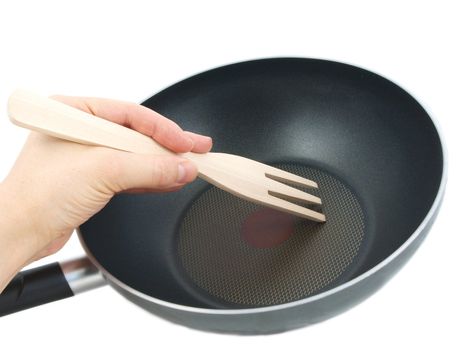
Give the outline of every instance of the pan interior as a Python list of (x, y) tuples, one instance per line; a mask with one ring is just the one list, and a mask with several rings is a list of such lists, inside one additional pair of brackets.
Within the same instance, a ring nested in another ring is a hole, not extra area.
[(217, 298), (242, 307), (265, 306), (279, 304), (301, 299), (320, 292), (333, 286), (348, 275), (358, 263), (358, 254), (365, 236), (364, 213), (355, 194), (342, 181), (328, 173), (308, 166), (292, 164), (280, 164), (280, 168), (317, 181), (319, 188), (311, 193), (321, 196), (323, 203), (322, 209), (327, 217), (327, 223), (320, 224), (259, 206), (233, 196), (215, 187), (210, 188), (199, 196), (192, 204), (181, 222), (176, 243), (181, 270), (200, 288)]
[[(236, 308), (251, 305), (267, 305), (293, 300), (341, 285), (381, 263), (408, 240), (426, 217), (440, 189), (443, 166), (442, 148), (437, 130), (428, 114), (416, 100), (401, 88), (383, 77), (353, 66), (321, 60), (284, 58), (252, 61), (223, 67), (199, 74), (178, 83), (149, 98), (143, 105), (171, 118), (185, 129), (212, 136), (215, 151), (236, 154), (269, 164), (280, 165), (318, 182), (328, 222), (321, 227), (329, 233), (299, 231), (299, 224), (285, 223), (285, 229), (268, 242), (260, 240), (248, 230), (248, 224), (262, 214), (246, 203), (209, 187), (205, 181), (198, 180), (175, 193), (122, 194), (114, 197), (106, 207), (80, 227), (83, 244), (105, 270), (124, 284), (154, 298), (183, 305), (207, 308)], [(347, 231), (329, 230), (344, 214), (349, 216), (341, 226)], [(336, 206), (339, 216), (333, 216), (331, 204)], [(341, 195), (333, 195), (334, 188), (341, 188)], [(205, 206), (220, 217), (206, 212)], [(216, 235), (224, 235), (222, 243)], [(268, 297), (264, 290), (272, 288)]]

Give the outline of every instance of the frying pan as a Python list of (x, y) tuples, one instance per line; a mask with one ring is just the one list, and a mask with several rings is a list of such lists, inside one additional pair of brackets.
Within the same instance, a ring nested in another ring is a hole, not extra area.
[(437, 127), (422, 106), (404, 90), (387, 79), (366, 70), (345, 64), (322, 60), (298, 58), (279, 58), (243, 62), (214, 69), (183, 80), (149, 98), (142, 104), (169, 117), (186, 129), (213, 136), (216, 151), (237, 154), (279, 167), (313, 179), (321, 186), (316, 193), (322, 198), (327, 223), (318, 224), (266, 209), (236, 198), (200, 180), (175, 193), (163, 194), (121, 194), (114, 197), (107, 206), (80, 227), (78, 233), (88, 257), (67, 263), (49, 265), (20, 273), (0, 296), (0, 314), (6, 314), (65, 297), (107, 283), (131, 301), (168, 320), (194, 328), (219, 332), (242, 333), (272, 333), (300, 327), (332, 317), (357, 304), (376, 291), (400, 269), (423, 241), (434, 221), (442, 200), (446, 179), (445, 156)]

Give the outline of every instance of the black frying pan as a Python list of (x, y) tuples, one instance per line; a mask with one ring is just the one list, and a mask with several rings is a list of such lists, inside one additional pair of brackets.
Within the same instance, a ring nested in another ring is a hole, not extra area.
[[(371, 72), (345, 64), (313, 59), (282, 58), (253, 61), (226, 66), (202, 73), (171, 86), (147, 100), (142, 104), (173, 119), (185, 129), (213, 136), (216, 151), (233, 153), (274, 165), (313, 179), (321, 186), (317, 193), (323, 200), (323, 210), (329, 220), (324, 224), (317, 224), (253, 205), (198, 180), (177, 193), (163, 194), (120, 194), (101, 211), (79, 228), (80, 237), (89, 258), (111, 285), (134, 302), (170, 320), (197, 328), (225, 332), (256, 333), (276, 332), (329, 318), (364, 299), (390, 278), (414, 252), (430, 228), (441, 202), (445, 181), (443, 149), (437, 129), (429, 115), (413, 97), (393, 83)], [(72, 295), (79, 288), (65, 284), (60, 267), (55, 265), (18, 276), (0, 299), (0, 315), (56, 298)], [(35, 276), (40, 273), (56, 285), (55, 292)], [(37, 297), (41, 288), (51, 295)], [(19, 283), (24, 290), (18, 298)]]

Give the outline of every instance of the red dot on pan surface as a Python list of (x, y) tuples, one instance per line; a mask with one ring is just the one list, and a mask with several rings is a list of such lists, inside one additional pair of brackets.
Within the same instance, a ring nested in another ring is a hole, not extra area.
[(262, 208), (249, 215), (242, 224), (241, 233), (241, 238), (251, 246), (258, 248), (271, 248), (277, 246), (289, 238), (294, 233), (294, 225), (296, 221), (296, 216), (268, 208)]

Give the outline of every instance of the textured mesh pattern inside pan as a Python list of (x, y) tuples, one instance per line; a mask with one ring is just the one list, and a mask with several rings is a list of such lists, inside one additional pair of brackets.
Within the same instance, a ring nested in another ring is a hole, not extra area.
[(193, 202), (180, 225), (177, 248), (182, 267), (196, 285), (215, 297), (243, 307), (275, 305), (305, 298), (325, 289), (343, 274), (356, 257), (364, 237), (364, 215), (356, 196), (340, 181), (326, 172), (305, 166), (287, 164), (278, 167), (304, 177), (312, 179), (318, 183), (320, 189), (310, 192), (321, 197), (323, 202), (322, 211), (327, 215), (327, 223), (319, 224), (268, 209), (237, 198), (212, 186)]

